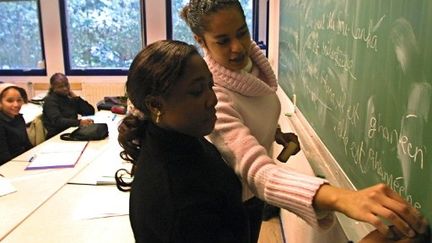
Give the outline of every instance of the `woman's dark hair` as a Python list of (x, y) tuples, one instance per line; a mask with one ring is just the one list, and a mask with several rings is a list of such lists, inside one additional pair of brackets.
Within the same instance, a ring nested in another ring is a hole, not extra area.
[[(144, 113), (144, 120), (132, 114), (126, 116), (118, 128), (119, 132), (118, 140), (123, 150), (120, 155), (123, 159), (128, 161), (133, 164), (130, 174), (133, 176), (137, 163), (140, 147), (140, 142), (147, 124), (152, 121), (150, 112), (145, 103), (149, 97), (156, 96), (167, 97), (172, 90), (171, 88), (176, 84), (183, 73), (187, 62), (192, 55), (199, 55), (197, 49), (192, 45), (180, 41), (168, 40), (163, 40), (152, 43), (139, 52), (134, 59), (129, 70), (126, 85), (126, 90), (128, 98), (135, 108)], [(128, 172), (124, 170), (118, 170), (115, 175), (118, 189), (122, 191), (126, 191), (130, 190), (131, 183), (125, 182), (121, 176)]]
[(207, 29), (208, 22), (206, 18), (212, 14), (217, 12), (220, 10), (226, 9), (234, 7), (238, 9), (244, 18), (245, 18), (244, 12), (242, 6), (238, 0), (190, 0), (188, 5), (184, 6), (180, 14), (181, 18), (187, 23), (193, 33), (203, 38), (203, 34)]
[(0, 92), (0, 99), (2, 99), (5, 92), (10, 89), (12, 88), (16, 90), (20, 93), (21, 98), (23, 99), (24, 103), (28, 103), (28, 96), (25, 89), (21, 87), (17, 86), (10, 86), (4, 89)]

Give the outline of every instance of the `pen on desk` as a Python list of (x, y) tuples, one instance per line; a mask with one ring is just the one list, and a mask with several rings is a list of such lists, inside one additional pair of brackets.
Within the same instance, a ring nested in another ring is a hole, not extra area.
[(112, 121), (114, 121), (117, 115), (118, 114), (114, 114), (112, 118)]
[(32, 156), (31, 156), (29, 160), (29, 162), (31, 162), (36, 158), (36, 154)]

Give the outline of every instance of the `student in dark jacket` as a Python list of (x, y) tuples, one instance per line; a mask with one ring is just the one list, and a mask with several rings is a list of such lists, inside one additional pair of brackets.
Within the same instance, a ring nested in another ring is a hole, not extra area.
[(119, 171), (115, 176), (120, 190), (130, 190), (130, 220), (136, 242), (169, 243), (193, 243), (197, 242), (244, 243), (249, 242), (249, 232), (246, 213), (241, 198), (241, 184), (233, 171), (228, 167), (215, 147), (203, 137), (213, 130), (216, 118), (215, 113), (216, 97), (212, 89), (213, 83), (212, 77), (203, 59), (192, 45), (176, 41), (158, 41), (148, 46), (136, 56), (130, 68), (126, 85), (127, 93), (135, 112), (126, 116), (119, 128), (119, 141), (124, 150), (121, 156), (133, 163), (133, 183), (123, 181)]
[(22, 153), (31, 148), (32, 146), (29, 140), (26, 130), (26, 125), (22, 115), (19, 112), (22, 106), (27, 100), (27, 96), (25, 90), (12, 84), (6, 83), (2, 83), (0, 86), (0, 165), (1, 165)]
[(85, 126), (93, 123), (93, 119), (78, 119), (78, 115), (88, 116), (95, 114), (95, 109), (86, 101), (79, 96), (78, 96), (70, 89), (70, 85), (67, 77), (61, 73), (55, 73), (50, 79), (50, 89), (47, 96), (44, 98), (43, 113), (43, 122), (44, 126), (47, 130), (47, 139), (61, 132), (70, 127), (77, 126)]

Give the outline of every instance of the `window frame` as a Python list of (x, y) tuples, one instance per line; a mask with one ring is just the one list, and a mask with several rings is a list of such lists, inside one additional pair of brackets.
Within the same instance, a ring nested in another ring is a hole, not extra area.
[[(69, 51), (69, 38), (67, 32), (66, 6), (65, 2), (66, 0), (59, 0), (59, 5), (61, 33), (61, 38), (63, 50), (64, 72), (66, 75), (75, 76), (124, 76), (128, 74), (129, 67), (125, 68), (117, 68), (95, 69), (96, 68), (88, 69), (75, 69), (71, 68), (70, 58)], [(146, 9), (145, 0), (139, 0), (140, 4), (141, 20), (140, 19), (141, 29), (142, 43), (142, 47), (146, 46), (147, 40), (146, 17)]]
[(46, 62), (45, 51), (44, 38), (42, 21), (41, 6), (40, 0), (36, 0), (37, 6), (37, 13), (39, 21), (39, 32), (41, 43), (40, 41), (41, 49), (41, 56), (42, 60), (40, 60), (44, 62), (44, 68), (38, 69), (0, 69), (0, 76), (46, 76), (47, 74)]
[[(258, 43), (259, 41), (259, 29), (260, 25), (259, 12), (259, 0), (252, 0), (252, 31), (251, 36), (254, 41)], [(173, 24), (172, 22), (173, 18), (172, 17), (172, 0), (166, 0), (166, 24), (167, 38), (172, 40), (173, 36), (173, 32), (172, 28)]]

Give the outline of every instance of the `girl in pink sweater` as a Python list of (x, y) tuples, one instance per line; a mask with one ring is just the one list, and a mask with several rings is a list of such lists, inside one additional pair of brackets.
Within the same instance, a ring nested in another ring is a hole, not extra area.
[[(280, 103), (276, 94), (277, 82), (275, 75), (268, 61), (259, 48), (251, 39), (242, 8), (238, 0), (192, 0), (183, 9), (181, 14), (194, 34), (194, 38), (204, 50), (206, 61), (213, 76), (215, 85), (214, 90), (218, 100), (216, 108), (218, 118), (213, 132), (209, 137), (224, 157), (226, 161), (242, 180), (243, 186), (243, 199), (251, 215), (261, 214), (261, 207), (255, 196), (271, 204), (293, 212), (313, 226), (328, 227), (334, 220), (330, 211), (339, 211), (352, 218), (370, 223), (386, 236), (391, 231), (382, 220), (389, 220), (405, 235), (411, 237), (426, 231), (427, 223), (419, 213), (388, 187), (382, 183), (359, 191), (346, 190), (329, 185), (326, 180), (301, 174), (286, 168), (276, 165), (271, 156), (270, 149), (275, 137), (280, 111)], [(257, 239), (259, 231), (260, 217), (250, 216), (253, 234), (252, 239)]]

